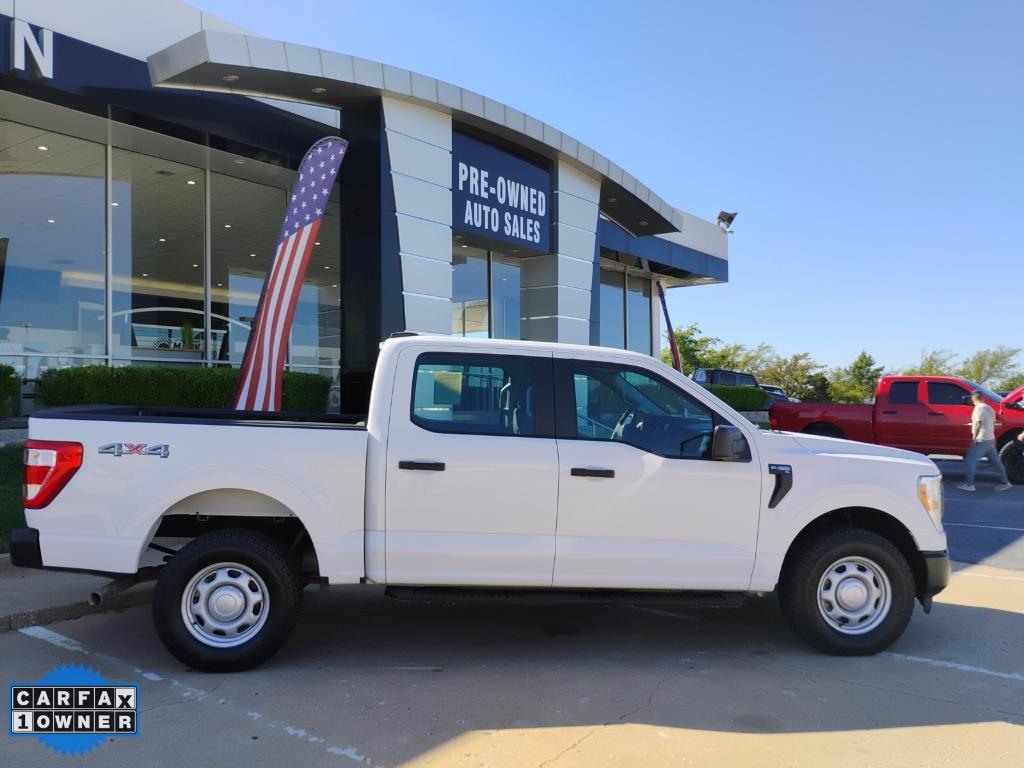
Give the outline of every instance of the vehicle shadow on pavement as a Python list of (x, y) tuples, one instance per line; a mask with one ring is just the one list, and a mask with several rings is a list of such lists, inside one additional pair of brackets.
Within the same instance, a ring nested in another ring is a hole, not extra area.
[(293, 665), (315, 666), (308, 691), (327, 708), (338, 707), (339, 716), (354, 705), (386, 711), (393, 733), (429, 733), (447, 740), (461, 731), (629, 722), (680, 728), (755, 733), (859, 730), (987, 721), (1024, 722), (1024, 683), (1019, 654), (1010, 649), (1024, 636), (1024, 615), (1008, 611), (939, 603), (928, 617), (918, 608), (906, 634), (886, 655), (841, 659), (816, 653), (787, 630), (773, 597), (752, 600), (741, 608), (679, 611), (663, 607), (537, 606), (498, 603), (458, 605), (406, 603), (386, 599), (379, 591), (342, 589), (309, 594), (304, 618), (285, 650), (270, 663), (278, 674)]

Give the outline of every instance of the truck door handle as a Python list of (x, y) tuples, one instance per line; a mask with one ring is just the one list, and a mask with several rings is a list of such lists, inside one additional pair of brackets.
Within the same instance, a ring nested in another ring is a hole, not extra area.
[(944, 415), (940, 412), (930, 411), (926, 414), (932, 416), (939, 416)]
[(597, 468), (574, 467), (570, 471), (571, 476), (578, 477), (615, 478), (615, 471), (611, 469)]
[(429, 461), (400, 460), (397, 467), (402, 470), (437, 471), (445, 471), (445, 462)]
[(884, 415), (898, 415), (898, 412), (893, 410), (885, 410), (881, 412)]

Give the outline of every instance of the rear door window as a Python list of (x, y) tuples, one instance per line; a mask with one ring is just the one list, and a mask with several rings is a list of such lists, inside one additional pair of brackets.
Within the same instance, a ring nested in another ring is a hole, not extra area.
[[(535, 368), (538, 364), (550, 366), (550, 360), (523, 356), (467, 355), (444, 353), (427, 353), (417, 359), (413, 383), (412, 421), (428, 430), (453, 433), (528, 436), (538, 435), (537, 422), (538, 413)], [(543, 398), (550, 398), (550, 388), (541, 386)]]
[(931, 382), (927, 383), (928, 399), (929, 403), (935, 405), (966, 405), (964, 398), (970, 394), (967, 390), (955, 384), (948, 382)]
[(890, 384), (889, 401), (893, 404), (918, 404), (918, 381), (897, 381)]

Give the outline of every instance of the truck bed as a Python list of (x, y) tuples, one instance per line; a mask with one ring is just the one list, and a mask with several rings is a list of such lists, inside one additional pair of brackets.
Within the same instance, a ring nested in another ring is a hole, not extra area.
[(97, 421), (152, 422), (189, 424), (214, 423), (224, 426), (264, 426), (318, 428), (342, 428), (365, 429), (367, 416), (363, 414), (334, 414), (290, 412), (243, 411), (226, 409), (178, 408), (155, 406), (79, 405), (44, 409), (32, 414), (31, 419), (51, 419)]
[(840, 430), (846, 439), (871, 443), (875, 441), (873, 422), (873, 406), (865, 404), (803, 403), (786, 403), (778, 402), (772, 404), (770, 411), (773, 427), (783, 431), (799, 432), (820, 430), (823, 435), (822, 425), (832, 426)]

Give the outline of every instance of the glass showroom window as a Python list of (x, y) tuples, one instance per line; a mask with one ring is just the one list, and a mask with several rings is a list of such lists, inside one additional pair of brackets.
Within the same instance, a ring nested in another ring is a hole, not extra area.
[(489, 318), (488, 285), (488, 251), (464, 245), (453, 247), (452, 268), (452, 335), (488, 338), (490, 329)]
[(112, 150), (112, 217), (113, 299), (112, 324), (114, 356), (199, 362), (205, 359), (204, 270), (204, 224), (205, 202), (204, 172), (200, 169), (116, 148)]
[(293, 369), (300, 370), (300, 365), (315, 368), (339, 367), (341, 355), (341, 307), (340, 303), (341, 245), (340, 204), (333, 198), (328, 205), (311, 254), (306, 276), (299, 297), (294, 318), (290, 342), (290, 363)]
[(453, 315), (452, 331), (454, 335), (510, 339), (520, 339), (520, 320), (521, 262), (519, 258), (464, 245), (456, 245), (453, 249), (452, 269), (453, 291), (452, 309)]
[(599, 338), (600, 346), (625, 349), (625, 324), (624, 273), (607, 269), (600, 269), (599, 319)]
[(0, 352), (4, 362), (16, 366), (23, 378), (34, 379), (47, 367), (70, 365), (74, 358), (105, 355), (105, 149), (102, 145), (6, 121), (0, 121), (0, 276)]
[(210, 177), (211, 193), (211, 320), (210, 357), (215, 362), (241, 364), (267, 270), (272, 261), (284, 214), (285, 190), (214, 173)]
[(628, 349), (646, 354), (652, 354), (652, 337), (651, 280), (646, 278), (627, 275), (626, 306), (626, 314), (627, 318), (626, 333)]

